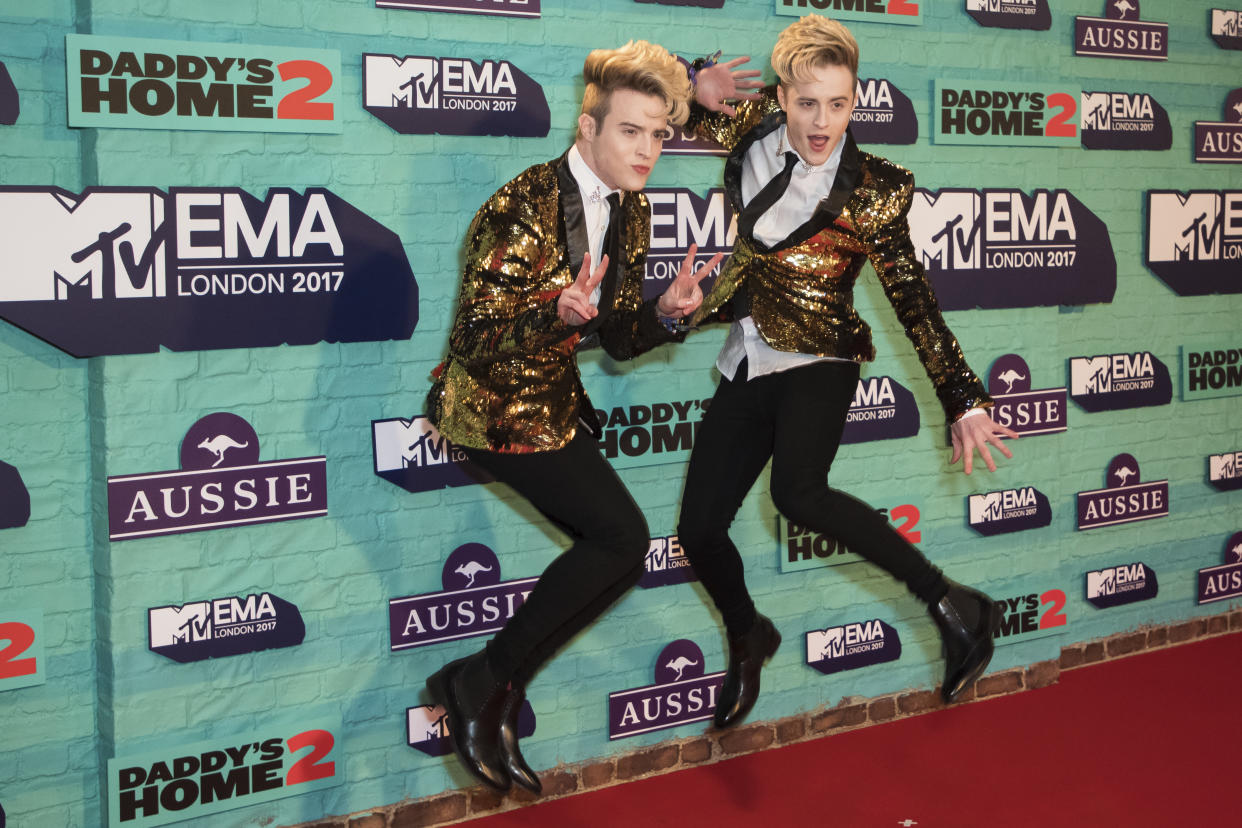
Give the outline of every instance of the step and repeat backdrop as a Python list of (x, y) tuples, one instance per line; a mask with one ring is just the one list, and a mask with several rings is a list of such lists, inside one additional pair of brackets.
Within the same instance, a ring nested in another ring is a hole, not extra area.
[[(996, 474), (951, 469), (940, 405), (869, 268), (855, 302), (875, 329), (879, 359), (865, 368), (830, 482), (871, 502), (954, 579), (983, 587), (1003, 605), (995, 670), (1055, 658), (1063, 645), (1230, 610), (1242, 602), (1242, 38), (1242, 7), (1131, 0), (172, 0), (32, 0), (0, 10), (0, 739), (0, 804), (10, 826), (288, 825), (471, 785), (450, 756), (441, 711), (427, 705), (422, 681), (444, 662), (473, 651), (511, 616), (567, 539), (504, 486), (491, 482), (426, 422), (423, 398), (446, 347), (468, 221), (494, 188), (572, 143), (586, 52), (646, 37), (685, 57), (746, 54), (773, 80), (767, 57), (779, 31), (803, 13), (845, 20), (863, 49), (853, 130), (860, 144), (916, 172), (911, 235), (965, 353), (996, 399), (996, 418), (1023, 434)], [(719, 620), (685, 560), (674, 526), (685, 465), (717, 380), (711, 365), (726, 332), (718, 325), (628, 364), (584, 352), (582, 374), (605, 429), (598, 446), (635, 494), (653, 532), (643, 581), (536, 677), (520, 720), (526, 756), (537, 769), (621, 753), (704, 729), (726, 664)], [(842, 544), (785, 520), (772, 508), (764, 475), (733, 527), (758, 605), (784, 633), (752, 720), (771, 719), (940, 681), (940, 643), (920, 603)], [(678, 131), (652, 176), (648, 295), (662, 291), (691, 242), (703, 258), (732, 246), (735, 218), (720, 188), (721, 148)]]

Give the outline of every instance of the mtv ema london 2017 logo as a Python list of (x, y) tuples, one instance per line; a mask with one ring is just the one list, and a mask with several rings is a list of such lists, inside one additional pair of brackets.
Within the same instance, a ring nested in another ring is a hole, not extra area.
[(1242, 532), (1234, 534), (1225, 543), (1224, 564), (1198, 570), (1197, 600), (1199, 605), (1242, 598)]
[(1242, 50), (1242, 10), (1212, 8), (1209, 26), (1209, 32), (1212, 39), (1221, 49)]
[[(651, 216), (651, 234), (643, 285), (643, 299), (647, 300), (661, 295), (676, 276), (691, 244), (697, 245), (696, 267), (700, 267), (717, 253), (729, 254), (736, 236), (736, 217), (722, 188), (711, 188), (703, 198), (688, 188), (650, 188), (644, 191), (650, 204)], [(700, 286), (706, 295), (720, 271), (719, 264), (714, 272), (704, 279)]]
[(1095, 607), (1102, 609), (1151, 599), (1157, 597), (1159, 588), (1156, 573), (1150, 566), (1142, 562), (1135, 562), (1087, 572), (1085, 578), (1086, 600)]
[(1077, 493), (1077, 529), (1083, 530), (1165, 517), (1169, 514), (1169, 483), (1168, 479), (1142, 482), (1138, 461), (1129, 453), (1120, 453), (1111, 460), (1106, 473), (1107, 488)]
[(1184, 296), (1242, 292), (1242, 190), (1222, 191), (1148, 191), (1147, 208), (1147, 246), (1146, 263), (1149, 269), (1178, 295)]
[[(407, 708), (406, 715), (407, 745), (431, 757), (447, 756), (453, 752), (451, 733), (445, 709), (439, 705), (423, 705)], [(531, 703), (524, 699), (519, 710), (517, 725), (517, 736), (522, 739), (533, 735), (536, 729), (536, 718)]]
[(539, 17), (541, 0), (374, 0), (377, 8), (405, 9), (416, 11), (435, 11), (485, 15), (520, 17)]
[(181, 470), (111, 477), (107, 481), (110, 540), (117, 541), (288, 520), (319, 517), (327, 514), (326, 458), (322, 456), (259, 462), (259, 442), (255, 431), (246, 420), (232, 413), (220, 412), (203, 417), (190, 428), (180, 447)]
[(1149, 351), (1108, 354), (1086, 357), (1071, 357), (1070, 362), (1070, 397), (1086, 411), (1095, 412), (1162, 405), (1168, 404), (1172, 398), (1172, 383), (1167, 366)]
[(678, 639), (665, 646), (656, 660), (654, 671), (655, 684), (642, 687), (610, 693), (608, 699), (609, 739), (615, 740), (712, 718), (725, 671), (704, 674), (705, 660), (699, 646), (689, 639)]
[(19, 528), (25, 526), (29, 520), (31, 512), (30, 495), (17, 468), (0, 460), (0, 529)]
[(1067, 190), (1036, 190), (1032, 197), (1016, 189), (946, 189), (934, 192), (916, 187), (909, 215), (912, 240), (944, 310), (1071, 305), (1111, 302), (1116, 288), (1116, 261), (1106, 225)]
[[(844, 543), (833, 537), (816, 532), (777, 515), (777, 551), (781, 572), (786, 573), (821, 567), (847, 564), (865, 560), (862, 556), (847, 549)], [(902, 503), (891, 508), (881, 507), (876, 510), (893, 521), (893, 528), (912, 545), (922, 543), (923, 531), (917, 528), (921, 519), (921, 509), (916, 503)]]
[(493, 481), (493, 476), (469, 461), (464, 451), (444, 437), (426, 417), (419, 415), (410, 419), (398, 418), (372, 421), (374, 464), (376, 475), (412, 493), (437, 490), (441, 488), (463, 486)]
[(923, 25), (922, 3), (911, 0), (774, 0), (776, 13), (780, 15), (799, 16), (815, 13), (827, 15), (835, 19), (911, 25)]
[(1067, 430), (1067, 389), (1063, 387), (1032, 390), (1031, 372), (1025, 360), (1018, 354), (1005, 354), (994, 361), (988, 374), (988, 390), (994, 401), (991, 416), (997, 423), (1012, 429), (1022, 437), (1063, 432)]
[(650, 538), (649, 546), (644, 563), (644, 572), (637, 585), (646, 589), (696, 581), (697, 577), (679, 542), (677, 535)]
[(1242, 451), (1236, 451), (1208, 456), (1208, 481), (1210, 485), (1221, 491), (1229, 491), (1242, 489)]
[(900, 637), (894, 628), (877, 618), (861, 622), (853, 622), (820, 630), (813, 630), (805, 633), (805, 658), (808, 665), (823, 674), (830, 674), (897, 660), (901, 654)]
[(166, 195), (150, 187), (89, 188), (79, 196), (57, 187), (0, 187), (0, 249), (6, 250), (6, 267), (0, 277), (0, 317), (73, 355), (81, 357), (155, 352), (162, 346), (175, 351), (409, 339), (418, 317), (418, 288), (399, 237), (328, 190), (312, 188), (300, 195), (288, 189), (271, 189), (263, 202), (236, 188), (171, 188)]
[(524, 602), (539, 577), (502, 581), (499, 559), (491, 549), (481, 543), (467, 543), (458, 547), (448, 556), (442, 571), (443, 591), (389, 600), (390, 650), (395, 651), (494, 633), (502, 628)]
[(992, 82), (982, 85), (977, 81), (937, 79), (934, 88), (934, 141), (938, 144), (953, 144), (1023, 146), (1077, 146), (1079, 142), (1078, 106), (1082, 89), (1057, 83), (1023, 84)]
[(301, 722), (295, 727), (264, 726), (249, 733), (222, 737), (146, 753), (121, 756), (107, 760), (107, 796), (110, 827), (150, 828), (333, 787), (344, 781), (345, 774), (334, 754), (341, 729), (339, 718)]
[(1047, 526), (1051, 524), (1051, 509), (1048, 497), (1032, 486), (969, 495), (968, 500), (968, 520), (972, 529), (985, 537)]
[(965, 0), (966, 13), (982, 26), (998, 28), (1036, 30), (1049, 30), (1051, 23), (1051, 15), (1048, 0)]
[(1168, 113), (1150, 94), (1097, 91), (1083, 91), (1082, 96), (1082, 146), (1087, 149), (1128, 150), (1168, 150), (1172, 143), (1172, 132)]
[(848, 412), (840, 443), (845, 444), (911, 437), (917, 434), (920, 422), (920, 415), (913, 393), (889, 376), (859, 378), (855, 393)]
[(297, 606), (265, 591), (242, 598), (233, 596), (183, 604), (149, 608), (149, 650), (179, 663), (186, 663), (208, 659), (294, 646), (302, 643), (305, 635), (305, 626)]
[(993, 631), (995, 644), (1000, 645), (1030, 640), (1061, 633), (1069, 623), (1069, 617), (1065, 610), (1067, 599), (1065, 591), (1059, 587), (1040, 591), (1034, 591), (995, 600), (996, 624)]
[(484, 60), (480, 62), (459, 58), (365, 54), (363, 58), (365, 109), (396, 131), (405, 134), (481, 135), (530, 137), (547, 136), (550, 124), (549, 108), (540, 85), (510, 62), (503, 60)]
[(1242, 87), (1230, 91), (1226, 97), (1222, 121), (1216, 122), (1196, 121), (1194, 125), (1195, 154), (1194, 161), (1202, 163), (1242, 163)]
[(893, 83), (887, 79), (861, 78), (857, 82), (856, 92), (857, 102), (851, 116), (850, 130), (859, 144), (914, 144), (918, 137), (919, 125), (912, 101)]
[(1164, 61), (1168, 59), (1168, 23), (1139, 20), (1141, 0), (1105, 0), (1106, 18), (1076, 16), (1074, 38), (1075, 55), (1090, 57)]
[(1242, 343), (1237, 343), (1238, 347), (1220, 347), (1182, 346), (1182, 399), (1190, 400), (1242, 395)]

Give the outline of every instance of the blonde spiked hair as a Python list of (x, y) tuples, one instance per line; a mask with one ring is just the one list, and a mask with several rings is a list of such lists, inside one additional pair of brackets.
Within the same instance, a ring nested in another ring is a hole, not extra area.
[(597, 124), (602, 124), (610, 108), (611, 93), (619, 89), (628, 89), (661, 98), (669, 109), (667, 114), (670, 124), (681, 125), (687, 120), (693, 90), (684, 67), (663, 47), (639, 39), (617, 49), (596, 49), (588, 55), (584, 64), (583, 75), (586, 87), (582, 103), (582, 112), (592, 117)]
[(811, 73), (818, 68), (829, 65), (845, 66), (857, 80), (859, 46), (850, 31), (840, 22), (818, 15), (811, 14), (803, 17), (786, 28), (779, 36), (771, 56), (771, 63), (782, 85), (813, 80)]

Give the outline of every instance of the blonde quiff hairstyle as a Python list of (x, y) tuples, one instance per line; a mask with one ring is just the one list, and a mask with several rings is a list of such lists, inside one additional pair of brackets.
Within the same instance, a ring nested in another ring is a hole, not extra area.
[(586, 86), (581, 110), (600, 125), (609, 111), (611, 94), (618, 89), (628, 89), (661, 98), (668, 108), (668, 119), (671, 124), (678, 125), (684, 124), (689, 114), (689, 101), (694, 93), (686, 71), (676, 58), (661, 46), (639, 39), (616, 49), (598, 49), (591, 52), (584, 63), (583, 76)]
[(857, 42), (848, 29), (840, 22), (818, 15), (811, 14), (803, 17), (786, 28), (779, 36), (771, 56), (771, 63), (782, 85), (812, 81), (812, 70), (829, 65), (848, 67), (857, 81), (859, 50)]

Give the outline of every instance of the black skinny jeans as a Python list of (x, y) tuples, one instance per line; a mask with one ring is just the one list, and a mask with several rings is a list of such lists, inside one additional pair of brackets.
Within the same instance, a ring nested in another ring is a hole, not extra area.
[(827, 473), (836, 454), (859, 376), (857, 363), (826, 361), (746, 381), (747, 362), (743, 361), (732, 381), (722, 378), (701, 426), (691, 455), (679, 523), (679, 540), (700, 581), (714, 601), (731, 636), (745, 633), (754, 621), (756, 611), (745, 584), (743, 560), (727, 533), (743, 499), (771, 457), (771, 493), (775, 507), (789, 520), (843, 542), (850, 549), (905, 583), (912, 593), (930, 603), (938, 602), (949, 588), (940, 571), (894, 529), (888, 519), (866, 503), (827, 485)]

